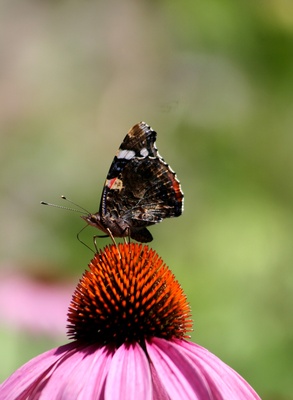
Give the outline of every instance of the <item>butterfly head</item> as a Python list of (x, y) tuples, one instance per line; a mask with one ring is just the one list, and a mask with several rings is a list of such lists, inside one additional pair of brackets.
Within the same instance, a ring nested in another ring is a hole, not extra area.
[(101, 222), (101, 218), (100, 213), (95, 213), (97, 214), (93, 214), (81, 215), (81, 218), (86, 221), (88, 225), (92, 226), (101, 230), (105, 231)]

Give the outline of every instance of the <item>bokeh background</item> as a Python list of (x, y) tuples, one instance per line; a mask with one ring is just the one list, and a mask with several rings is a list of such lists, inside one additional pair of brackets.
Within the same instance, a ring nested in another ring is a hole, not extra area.
[[(73, 289), (93, 254), (76, 240), (76, 234), (84, 225), (78, 214), (41, 206), (41, 200), (67, 205), (59, 198), (62, 193), (92, 212), (97, 211), (105, 177), (115, 152), (130, 127), (143, 119), (158, 132), (157, 144), (160, 152), (176, 171), (185, 193), (185, 212), (181, 218), (165, 221), (151, 229), (155, 239), (152, 245), (173, 270), (190, 300), (194, 322), (192, 340), (207, 348), (243, 375), (263, 399), (293, 399), (293, 156), (293, 2), (288, 0), (122, 1), (70, 1), (4, 0), (0, 4), (0, 200), (1, 219), (0, 262), (0, 380), (4, 379), (20, 365), (40, 353), (65, 342), (66, 309)], [(94, 229), (88, 228), (82, 234), (82, 239), (91, 245)]]

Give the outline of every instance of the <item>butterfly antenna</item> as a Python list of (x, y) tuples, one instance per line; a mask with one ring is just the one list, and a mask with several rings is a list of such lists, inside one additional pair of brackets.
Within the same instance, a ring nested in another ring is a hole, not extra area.
[(41, 202), (42, 205), (46, 205), (58, 208), (65, 209), (65, 210), (77, 212), (82, 214), (87, 213), (85, 214), (90, 214), (89, 211), (80, 206), (67, 198), (63, 195), (62, 194), (61, 198), (68, 201), (70, 203), (79, 208), (79, 209), (72, 208), (59, 205), (42, 201)]
[(81, 206), (77, 204), (71, 200), (66, 197), (67, 196), (61, 195), (61, 198), (67, 201), (77, 207), (81, 210), (82, 210), (88, 214), (90, 214), (90, 212)]
[(67, 210), (70, 211), (72, 211), (84, 214), (84, 212), (80, 210), (75, 209), (55, 204), (42, 201), (41, 200), (40, 204), (54, 207)]

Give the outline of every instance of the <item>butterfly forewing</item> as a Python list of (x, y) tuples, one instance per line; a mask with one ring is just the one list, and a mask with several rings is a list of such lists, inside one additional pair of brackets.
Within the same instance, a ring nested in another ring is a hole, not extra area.
[(142, 122), (141, 122), (130, 129), (119, 148), (110, 167), (107, 177), (107, 181), (117, 177), (118, 175), (124, 168), (133, 158), (138, 159), (142, 159), (147, 156), (152, 157), (157, 157), (158, 152), (155, 146), (156, 132), (152, 130), (149, 126)]

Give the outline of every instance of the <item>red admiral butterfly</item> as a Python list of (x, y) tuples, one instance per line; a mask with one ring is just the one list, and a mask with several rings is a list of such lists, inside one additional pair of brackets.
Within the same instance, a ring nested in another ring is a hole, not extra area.
[(174, 172), (158, 153), (155, 143), (157, 133), (144, 122), (140, 122), (131, 128), (122, 143), (114, 158), (107, 176), (102, 195), (99, 212), (82, 217), (88, 224), (101, 230), (111, 237), (114, 242), (114, 237), (129, 237), (140, 242), (150, 242), (154, 238), (146, 227), (160, 222), (165, 218), (181, 216), (183, 209), (183, 195), (180, 184)]

